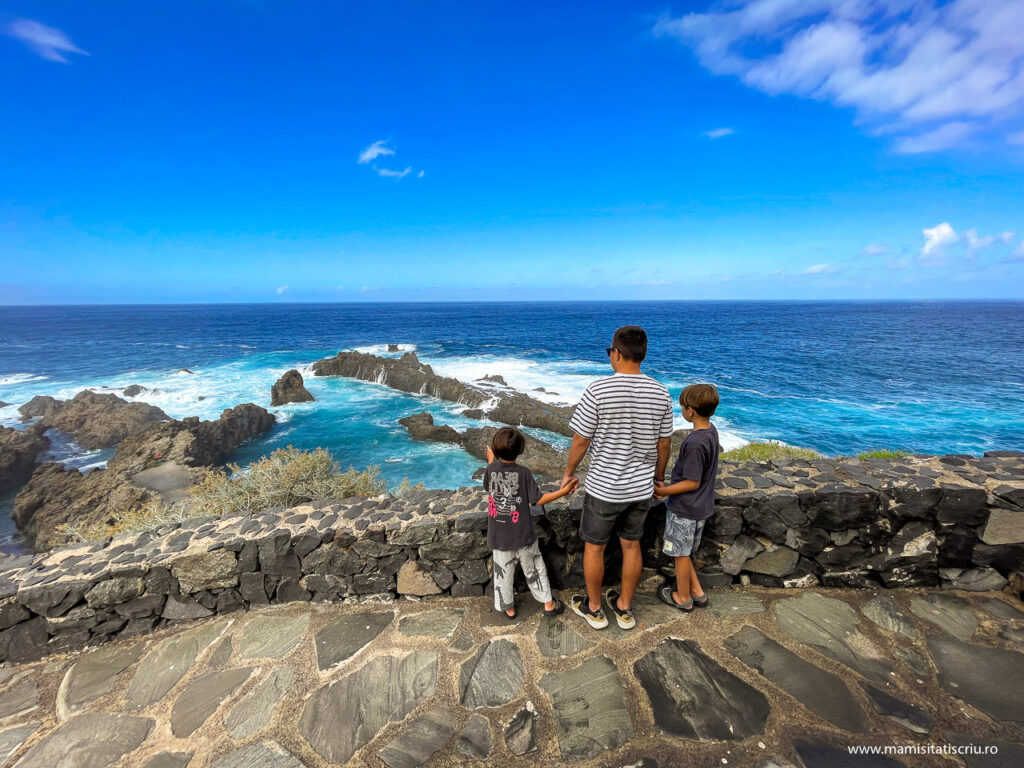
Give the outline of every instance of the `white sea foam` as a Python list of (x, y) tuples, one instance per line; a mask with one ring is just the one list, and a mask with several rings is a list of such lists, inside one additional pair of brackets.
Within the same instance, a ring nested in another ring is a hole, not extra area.
[(398, 352), (388, 352), (389, 344), (378, 344), (354, 347), (353, 351), (380, 356), (385, 356), (397, 354), (404, 354), (408, 352), (416, 352), (418, 348), (416, 344), (397, 344)]
[(486, 376), (500, 375), (510, 388), (528, 394), (538, 400), (550, 403), (575, 403), (588, 384), (604, 373), (595, 369), (594, 363), (588, 361), (542, 362), (516, 357), (477, 356), (424, 359), (437, 374), (473, 384)]
[(15, 373), (2, 376), (0, 376), (0, 386), (11, 386), (46, 380), (50, 377), (44, 375), (28, 373)]

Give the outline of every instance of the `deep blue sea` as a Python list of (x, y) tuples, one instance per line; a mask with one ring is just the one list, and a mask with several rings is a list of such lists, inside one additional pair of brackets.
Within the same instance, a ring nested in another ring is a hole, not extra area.
[[(414, 351), (440, 373), (468, 381), (499, 373), (511, 386), (552, 401), (574, 402), (589, 381), (609, 371), (605, 350), (616, 327), (635, 323), (647, 328), (650, 341), (645, 371), (667, 384), (675, 397), (688, 382), (712, 381), (722, 393), (717, 419), (726, 449), (750, 440), (773, 439), (831, 454), (852, 454), (877, 447), (936, 453), (1024, 448), (1024, 302), (921, 302), (660, 302), (217, 305), (48, 307), (0, 307), (0, 400), (13, 404), (0, 409), (0, 424), (18, 426), (16, 406), (41, 393), (67, 399), (85, 387), (114, 391), (138, 383), (152, 390), (139, 396), (175, 417), (216, 418), (223, 409), (248, 401), (269, 407), (270, 386), (289, 367), (305, 372), (314, 361), (347, 348), (384, 354), (389, 342)], [(277, 425), (267, 437), (244, 447), (235, 459), (244, 464), (280, 446), (327, 447), (343, 467), (377, 465), (391, 484), (406, 479), (438, 488), (469, 484), (478, 463), (455, 447), (413, 442), (396, 420), (423, 409), (457, 428), (480, 424), (459, 416), (460, 406), (390, 391), (381, 385), (309, 375), (305, 383), (317, 402), (277, 408)], [(55, 457), (80, 467), (101, 466), (108, 453), (87, 453), (68, 443), (56, 446)], [(0, 538), (10, 509), (10, 498), (0, 501)], [(562, 445), (564, 438), (536, 433)], [(539, 386), (557, 394), (534, 393)]]

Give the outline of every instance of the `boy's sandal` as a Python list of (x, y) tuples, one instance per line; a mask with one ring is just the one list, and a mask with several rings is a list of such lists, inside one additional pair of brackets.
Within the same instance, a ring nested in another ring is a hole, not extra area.
[(555, 606), (553, 609), (549, 610), (545, 608), (544, 611), (544, 615), (549, 617), (556, 616), (560, 614), (564, 611), (565, 605), (558, 597), (554, 597)]
[(709, 595), (705, 592), (700, 598), (693, 597), (692, 599), (695, 607), (700, 608), (706, 608), (710, 603)]
[(684, 612), (689, 613), (694, 610), (694, 601), (692, 598), (687, 604), (681, 604), (676, 601), (673, 595), (673, 588), (669, 583), (660, 587), (657, 594), (660, 601), (677, 609)]

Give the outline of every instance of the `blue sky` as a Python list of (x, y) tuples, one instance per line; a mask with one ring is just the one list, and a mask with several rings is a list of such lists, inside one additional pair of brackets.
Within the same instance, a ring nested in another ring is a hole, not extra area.
[(0, 13), (0, 304), (141, 302), (593, 299), (1024, 298), (1024, 5), (1017, 0), (906, 1), (850, 0), (739, 0), (729, 3), (404, 3), (212, 2), (166, 4), (13, 0)]

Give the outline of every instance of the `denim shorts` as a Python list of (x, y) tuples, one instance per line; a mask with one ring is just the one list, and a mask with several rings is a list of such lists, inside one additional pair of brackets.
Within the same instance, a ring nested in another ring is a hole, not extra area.
[(579, 532), (582, 539), (590, 544), (605, 545), (610, 539), (614, 531), (619, 538), (627, 540), (640, 540), (643, 534), (644, 525), (650, 505), (650, 499), (629, 502), (617, 503), (604, 501), (585, 493)]
[(665, 524), (663, 553), (672, 557), (684, 557), (691, 556), (699, 546), (706, 520), (696, 521), (683, 517), (667, 511)]

